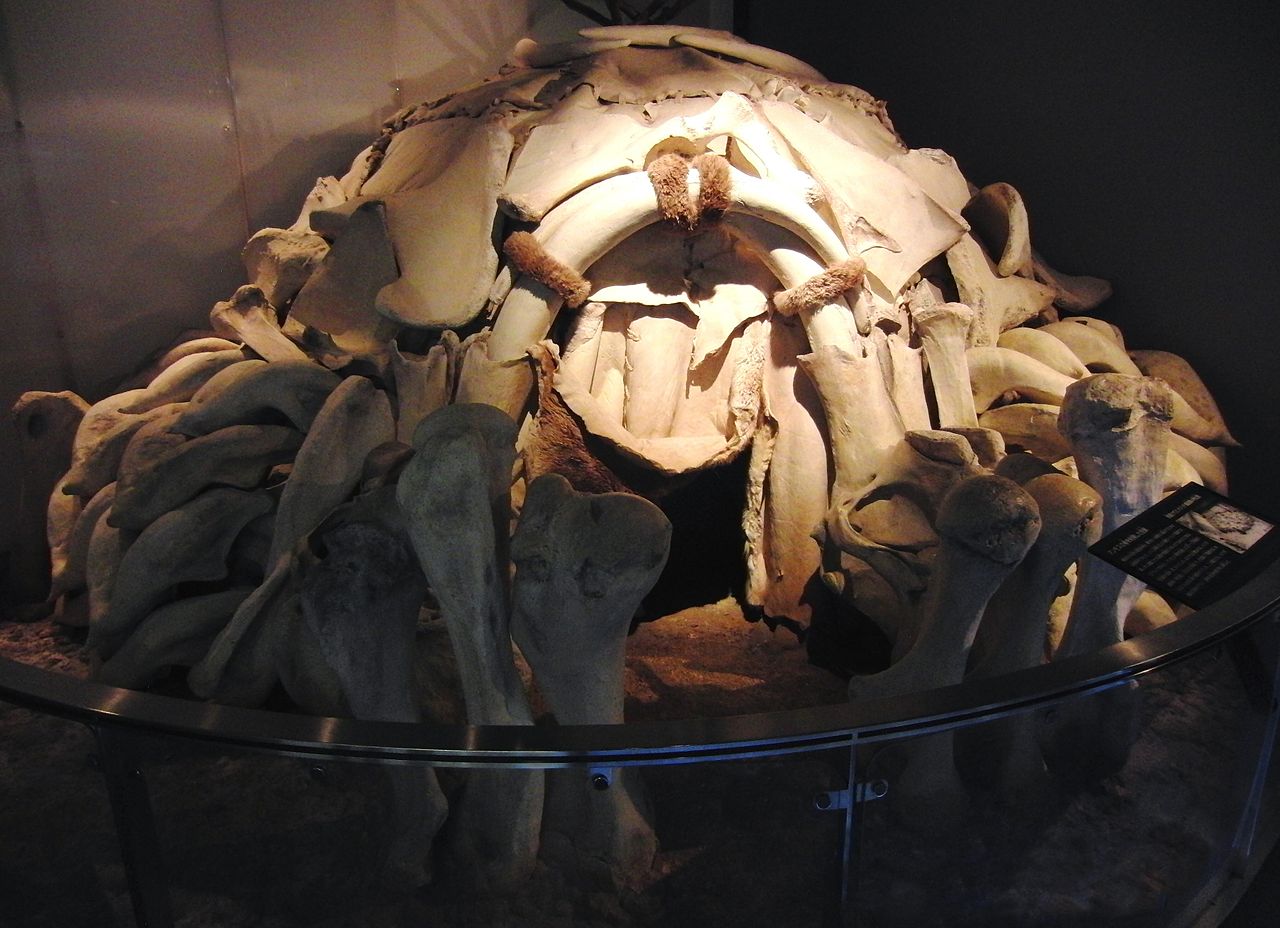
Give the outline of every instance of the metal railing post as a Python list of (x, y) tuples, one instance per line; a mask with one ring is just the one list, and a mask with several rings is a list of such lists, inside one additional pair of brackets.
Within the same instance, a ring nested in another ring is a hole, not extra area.
[(106, 785), (136, 920), (139, 928), (174, 928), (167, 881), (164, 872), (148, 790), (142, 770), (136, 738), (107, 725), (94, 726), (101, 769)]

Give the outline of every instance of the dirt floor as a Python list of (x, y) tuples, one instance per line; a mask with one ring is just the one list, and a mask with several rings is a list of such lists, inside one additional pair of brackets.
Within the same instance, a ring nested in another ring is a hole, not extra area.
[[(641, 772), (660, 849), (651, 868), (621, 888), (604, 872), (544, 862), (522, 889), (508, 896), (460, 897), (440, 880), (424, 886), (394, 875), (385, 851), (395, 823), (386, 768), (210, 751), (169, 741), (146, 748), (142, 768), (155, 811), (178, 926), (345, 928), (349, 926), (816, 926), (841, 924), (843, 813), (817, 811), (814, 795), (845, 786), (848, 752), (829, 751), (778, 759), (650, 768)], [(1141, 926), (1166, 928), (1217, 865), (1255, 752), (1260, 719), (1248, 654), (1224, 648), (1144, 678), (1135, 699), (1141, 731), (1123, 771), (1091, 786), (1067, 786), (1046, 777), (1019, 790), (989, 791), (975, 783), (924, 817), (893, 793), (894, 774), (917, 745), (867, 746), (857, 758), (861, 778), (888, 777), (890, 796), (858, 806), (847, 889), (861, 926)], [(91, 733), (82, 727), (0, 705), (0, 926), (66, 928), (133, 925), (127, 887)], [(747, 622), (730, 600), (643, 624), (628, 644), (627, 715), (630, 720), (720, 716), (842, 702), (846, 682), (807, 663), (805, 649), (790, 632)], [(88, 672), (80, 634), (51, 624), (0, 622), (0, 654), (80, 677)], [(451, 712), (447, 680), (437, 674), (436, 706)], [(456, 789), (463, 772), (439, 773), (446, 793)]]

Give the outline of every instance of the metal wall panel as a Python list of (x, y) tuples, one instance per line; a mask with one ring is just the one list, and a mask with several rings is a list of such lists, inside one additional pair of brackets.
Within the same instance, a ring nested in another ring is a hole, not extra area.
[(315, 0), (304, 5), (283, 0), (222, 0), (229, 71), (235, 106), (237, 137), (242, 160), (250, 229), (291, 224), (317, 176), (344, 174), (354, 155), (376, 138), (382, 122), (396, 110), (394, 57), (390, 37), (395, 34), (395, 0), (371, 0), (358, 4), (345, 0)]
[(175, 4), (160, 0), (102, 0), (79, 3), (9, 2), (5, 8), (16, 109), (39, 217), (48, 236), (44, 244), (53, 278), (20, 300), (55, 300), (67, 343), (70, 387), (94, 395), (128, 372), (141, 354), (161, 346), (184, 326), (200, 325), (211, 299), (234, 283), (232, 258), (245, 237), (246, 223), (217, 5), (213, 0)]

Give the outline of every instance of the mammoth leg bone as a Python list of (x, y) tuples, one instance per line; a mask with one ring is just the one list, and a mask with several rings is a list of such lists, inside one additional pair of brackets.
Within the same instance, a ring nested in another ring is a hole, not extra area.
[[(415, 455), (402, 473), (396, 492), (419, 563), (438, 602), (455, 651), (470, 724), (531, 725), (531, 710), (514, 662), (509, 632), (506, 553), (510, 518), (510, 480), (514, 461), (515, 423), (502, 411), (483, 404), (455, 404), (441, 409), (424, 419), (414, 435)], [(531, 874), (536, 855), (543, 796), (543, 776), (540, 772), (478, 770), (471, 773), (450, 816), (450, 865), (456, 879), (477, 890), (512, 887)]]
[[(1048, 473), (1028, 480), (1023, 487), (1037, 503), (1042, 523), (1037, 540), (1023, 560), (988, 603), (975, 638), (966, 679), (986, 678), (1040, 665), (1043, 659), (1050, 609), (1061, 588), (1064, 573), (1101, 535), (1102, 523), (1101, 500), (1096, 491), (1080, 481), (1061, 473)], [(967, 780), (990, 786), (1030, 784), (1043, 775), (1044, 768), (1034, 731), (1034, 715), (1026, 713), (959, 730), (956, 734), (956, 760)]]
[[(921, 604), (921, 618), (914, 646), (902, 659), (881, 673), (850, 679), (850, 698), (890, 697), (961, 682), (971, 644), (989, 599), (1030, 549), (1041, 527), (1035, 500), (1014, 482), (992, 475), (977, 475), (957, 483), (942, 501), (936, 525), (941, 539), (930, 585)], [(907, 743), (906, 768), (890, 787), (895, 809), (908, 824), (927, 828), (942, 822), (955, 822), (963, 790), (954, 769), (952, 735), (946, 731)]]
[[(648, 500), (622, 493), (580, 494), (560, 475), (547, 473), (530, 484), (519, 524), (512, 541), (512, 559), (516, 569), (512, 597), (512, 631), (558, 721), (565, 724), (620, 724), (623, 720), (623, 674), (625, 643), (632, 616), (666, 564), (672, 528), (665, 515)], [(565, 771), (550, 778), (545, 833), (572, 843), (579, 855), (603, 861), (620, 885), (650, 869), (657, 841), (641, 807), (640, 781), (617, 770), (587, 778), (579, 771)]]
[[(1059, 428), (1070, 441), (1081, 479), (1100, 493), (1103, 506), (1103, 534), (1109, 533), (1160, 499), (1167, 458), (1172, 414), (1171, 390), (1160, 380), (1119, 374), (1098, 374), (1069, 386), (1059, 419)], [(1137, 730), (1137, 690), (1125, 687), (1070, 702), (1046, 712), (1040, 736), (1046, 764), (1055, 774), (1069, 780), (1102, 778), (1122, 768)], [(1084, 653), (1122, 641), (1124, 621), (1145, 585), (1102, 560), (1086, 555), (1081, 563), (1070, 614), (1055, 659)]]
[[(426, 581), (406, 540), (374, 522), (354, 522), (338, 526), (322, 536), (328, 554), (303, 582), (300, 595), (302, 622), (318, 642), (321, 655), (337, 676), (350, 713), (357, 719), (414, 722), (421, 720), (412, 692), (412, 660), (419, 609), (427, 591)], [(424, 883), (425, 867), (435, 835), (445, 819), (448, 805), (432, 768), (416, 766), (386, 768), (394, 813), (394, 830), (387, 854), (392, 871)]]

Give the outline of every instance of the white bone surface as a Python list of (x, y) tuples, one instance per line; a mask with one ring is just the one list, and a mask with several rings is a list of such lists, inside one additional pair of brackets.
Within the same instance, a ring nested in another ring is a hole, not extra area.
[(216, 303), (210, 313), (210, 323), (218, 334), (241, 341), (256, 353), (268, 361), (307, 360), (306, 354), (281, 331), (275, 308), (268, 303), (262, 291), (255, 286), (247, 285), (238, 289), (230, 300)]
[(905, 173), (870, 152), (834, 137), (808, 116), (786, 103), (762, 103), (767, 118), (797, 151), (806, 168), (822, 186), (839, 223), (839, 230), (851, 252), (856, 250), (856, 219), (861, 218), (896, 244), (898, 249), (872, 248), (863, 254), (869, 274), (879, 280), (889, 295), (896, 294), (913, 274), (928, 261), (952, 247), (966, 230), (963, 222), (941, 206)]
[(382, 198), (386, 206), (386, 221), (401, 276), (381, 289), (376, 298), (377, 311), (393, 321), (408, 325), (460, 326), (474, 318), (483, 308), (498, 265), (494, 231), (498, 192), (505, 176), (513, 144), (511, 133), (499, 120), (449, 119), (420, 124), (396, 133), (381, 165), (361, 187), (361, 196)]
[(967, 233), (946, 251), (947, 264), (955, 280), (961, 301), (975, 311), (975, 320), (971, 336), (971, 344), (981, 346), (995, 345), (1001, 332), (1034, 318), (1052, 305), (1054, 293), (1051, 288), (1020, 276), (1000, 277), (997, 268), (974, 237)]
[(969, 329), (974, 319), (973, 310), (961, 303), (942, 303), (916, 308), (912, 314), (928, 365), (938, 419), (938, 428), (976, 427), (978, 423), (966, 354), (966, 345)]
[(1001, 277), (1009, 277), (1014, 275), (1031, 276), (1032, 256), (1028, 216), (1025, 205), (1018, 191), (1007, 183), (999, 182), (985, 186), (976, 193), (965, 207), (963, 214), (984, 241), (991, 254), (996, 255), (996, 270)]

